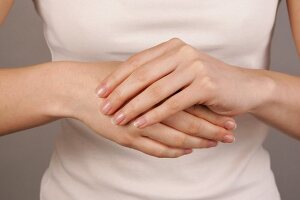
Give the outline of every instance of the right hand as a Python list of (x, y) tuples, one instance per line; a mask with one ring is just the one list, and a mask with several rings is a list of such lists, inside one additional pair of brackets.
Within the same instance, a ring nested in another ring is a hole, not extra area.
[[(99, 106), (102, 102), (95, 94), (94, 89), (101, 80), (119, 66), (120, 62), (104, 62), (98, 63), (76, 62), (62, 62), (60, 67), (64, 69), (60, 70), (60, 77), (64, 77), (60, 85), (64, 86), (64, 91), (61, 92), (60, 99), (62, 99), (60, 106), (57, 108), (57, 112), (61, 112), (61, 117), (69, 117), (77, 119), (84, 123), (97, 133), (102, 136), (123, 146), (138, 150), (149, 155), (161, 158), (175, 158), (190, 153), (192, 148), (205, 148), (215, 146), (217, 142), (209, 139), (221, 140), (221, 134), (229, 134), (229, 131), (217, 131), (220, 127), (198, 117), (200, 126), (205, 128), (196, 135), (190, 135), (179, 130), (183, 127), (178, 124), (177, 129), (167, 125), (174, 124), (174, 118), (164, 122), (155, 124), (143, 129), (136, 128), (130, 123), (125, 126), (117, 126), (111, 123), (111, 117), (104, 115), (98, 110)], [(213, 113), (206, 116), (211, 119), (219, 119), (214, 122), (223, 121), (229, 117), (213, 117)], [(187, 121), (186, 124), (198, 122), (195, 118), (191, 120), (177, 116), (180, 121)], [(193, 115), (193, 109), (189, 112)]]

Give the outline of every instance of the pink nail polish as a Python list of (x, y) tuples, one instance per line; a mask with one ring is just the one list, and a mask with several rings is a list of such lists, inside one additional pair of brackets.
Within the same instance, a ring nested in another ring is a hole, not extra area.
[(105, 102), (102, 108), (102, 112), (105, 114), (107, 114), (111, 108), (111, 106), (110, 102), (106, 102), (106, 104)]
[(125, 118), (125, 117), (124, 113), (117, 113), (113, 118), (112, 122), (116, 125), (120, 124)]
[(134, 121), (133, 124), (134, 126), (140, 128), (144, 125), (146, 124), (146, 120), (143, 116), (139, 118)]
[(218, 143), (215, 141), (209, 141), (208, 144), (208, 148), (217, 146)]
[(231, 121), (227, 121), (225, 124), (225, 128), (229, 130), (233, 130), (236, 129), (237, 126), (235, 122)]
[(235, 137), (233, 135), (227, 134), (229, 135), (225, 135), (223, 139), (223, 142), (227, 143), (231, 143), (235, 141)]
[(97, 96), (100, 97), (101, 97), (105, 94), (107, 90), (105, 86), (104, 85), (100, 85), (96, 90)]
[(191, 149), (184, 149), (184, 154), (189, 154), (193, 152), (193, 150)]

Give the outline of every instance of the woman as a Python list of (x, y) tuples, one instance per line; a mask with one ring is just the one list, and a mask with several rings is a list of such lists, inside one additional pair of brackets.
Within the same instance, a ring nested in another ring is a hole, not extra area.
[[(300, 118), (299, 94), (300, 84), (299, 78), (269, 71), (269, 48), (278, 0), (209, 1), (183, 0), (163, 1), (129, 0), (107, 1), (95, 1), (64, 0), (60, 1), (35, 1), (36, 7), (44, 22), (45, 36), (52, 55), (52, 62), (15, 69), (1, 69), (0, 102), (1, 120), (0, 133), (6, 134), (62, 118), (62, 131), (56, 141), (56, 146), (49, 167), (43, 177), (41, 185), (41, 199), (209, 199), (217, 200), (256, 199), (276, 200), (280, 198), (270, 166), (269, 155), (261, 146), (267, 134), (266, 122), (299, 139), (300, 134), (297, 128)], [(288, 0), (294, 36), (299, 47), (299, 0)], [(1, 9), (8, 10), (12, 2), (8, 0), (1, 4)], [(100, 83), (97, 91), (99, 98), (95, 95), (95, 88)], [(133, 120), (139, 116), (144, 120)], [(99, 112), (99, 105), (104, 109)], [(115, 113), (115, 118), (110, 117)]]

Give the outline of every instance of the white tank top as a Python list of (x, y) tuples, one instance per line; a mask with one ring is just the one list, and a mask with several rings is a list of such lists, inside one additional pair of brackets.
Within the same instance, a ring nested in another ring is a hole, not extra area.
[[(62, 131), (59, 133), (49, 167), (42, 178), (40, 196), (42, 200), (174, 200), (279, 200), (280, 198), (270, 166), (269, 154), (263, 149), (262, 144), (268, 132), (268, 127), (249, 114), (245, 114), (236, 118), (238, 127), (235, 133), (237, 139), (235, 144), (221, 144), (214, 148), (204, 149), (194, 149), (194, 153), (177, 158), (170, 158), (160, 159), (117, 144), (96, 134), (80, 122), (70, 119), (62, 119)], [(54, 61), (63, 60), (93, 61), (98, 60), (124, 60), (135, 53), (163, 42), (173, 37), (177, 37), (196, 48), (224, 61), (230, 64), (252, 68), (267, 68), (269, 61), (270, 41), (279, 0), (104, 0), (36, 0), (36, 7), (44, 22), (44, 33)]]

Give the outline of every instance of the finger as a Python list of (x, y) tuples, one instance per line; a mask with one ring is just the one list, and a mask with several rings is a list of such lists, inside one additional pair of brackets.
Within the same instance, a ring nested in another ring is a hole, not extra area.
[[(184, 111), (180, 111), (162, 121), (161, 123), (173, 128), (179, 131), (190, 135), (196, 137), (200, 137), (200, 138), (212, 140), (219, 141), (227, 143), (231, 143), (234, 141), (234, 137), (232, 133), (229, 131), (221, 127), (211, 123), (201, 118), (195, 116)], [(150, 126), (151, 127), (155, 125), (157, 124)]]
[(234, 119), (231, 117), (220, 115), (210, 110), (210, 109), (203, 105), (196, 104), (184, 110), (187, 112), (193, 115), (203, 119), (209, 121), (209, 122), (219, 126), (225, 128), (229, 130), (233, 130), (236, 129), (237, 125)]
[(186, 149), (175, 148), (169, 147), (165, 145), (146, 137), (141, 137), (137, 138), (132, 147), (133, 148), (140, 151), (152, 156), (154, 156), (160, 158), (176, 158), (186, 154), (188, 154), (192, 152), (192, 149)]
[(192, 82), (192, 77), (188, 73), (190, 72), (186, 71), (182, 72), (176, 69), (175, 71), (156, 82), (151, 85), (146, 89), (131, 100), (114, 115), (114, 120), (115, 124), (122, 125), (126, 124), (128, 122), (140, 114), (146, 111), (153, 106), (169, 96), (173, 94), (180, 89)]
[(169, 127), (160, 123), (158, 123), (144, 129), (141, 133), (141, 135), (146, 136), (154, 140), (164, 144), (170, 147), (185, 148), (206, 148), (215, 147), (217, 144), (217, 142), (203, 138), (195, 137), (179, 131), (175, 129)]
[(174, 70), (177, 64), (177, 57), (172, 56), (172, 51), (162, 55), (151, 61), (141, 66), (133, 72), (119, 85), (113, 90), (105, 100), (103, 104), (102, 110), (103, 114), (107, 114), (109, 115), (115, 112), (123, 103), (146, 87), (168, 74)]
[[(205, 91), (201, 91), (201, 88), (194, 87), (191, 83), (191, 85), (185, 88), (179, 92), (169, 98), (161, 104), (147, 112), (137, 119), (133, 123), (136, 127), (141, 128), (160, 122), (168, 117), (197, 103), (201, 104), (201, 103), (206, 101), (208, 97)], [(200, 91), (202, 92), (197, 92)]]
[(118, 85), (130, 75), (135, 69), (149, 61), (159, 56), (173, 48), (183, 44), (181, 40), (176, 38), (172, 38), (172, 39), (137, 53), (129, 57), (127, 60), (120, 64), (120, 67), (101, 81), (99, 85), (96, 89), (96, 94), (97, 92), (98, 97), (107, 97), (115, 88)]

